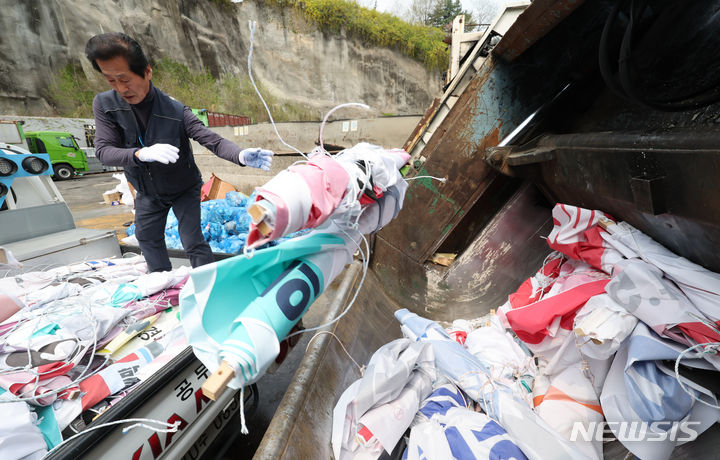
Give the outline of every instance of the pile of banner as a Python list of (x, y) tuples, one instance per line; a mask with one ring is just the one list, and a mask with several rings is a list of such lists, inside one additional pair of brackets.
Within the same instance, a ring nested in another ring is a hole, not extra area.
[(553, 209), (554, 228), (546, 240), (553, 251), (538, 272), (512, 293), (498, 312), (479, 321), (456, 320), (450, 329), (403, 309), (395, 313), (405, 337), (383, 347), (374, 354), (362, 378), (345, 390), (334, 410), (333, 448), (336, 458), (374, 458), (394, 452), (405, 442), (404, 456), (409, 459), (480, 458), (601, 459), (608, 430), (631, 453), (643, 459), (668, 459), (676, 446), (695, 439), (720, 419), (720, 409), (714, 387), (720, 365), (716, 347), (720, 346), (720, 275), (676, 255), (624, 221), (619, 223), (603, 213), (560, 204)]
[(179, 321), (177, 309), (179, 292), (188, 278), (189, 268), (183, 267), (174, 271), (148, 274), (143, 256), (97, 260), (0, 278), (0, 455), (3, 459), (38, 458), (70, 436), (80, 431), (93, 419), (133, 389), (165, 363), (187, 346)]
[(238, 389), (255, 382), (265, 373), (280, 351), (280, 342), (302, 317), (310, 306), (352, 259), (356, 250), (368, 254), (361, 246), (365, 234), (378, 231), (400, 213), (407, 184), (398, 170), (410, 159), (403, 150), (387, 150), (371, 144), (362, 143), (335, 154), (317, 153), (281, 172), (254, 193), (255, 201), (247, 206), (256, 206), (248, 237), (248, 248), (254, 248), (299, 230), (310, 229), (308, 233), (278, 244), (194, 269), (180, 298), (182, 324), (196, 356), (214, 373), (224, 361), (235, 374), (227, 387)]

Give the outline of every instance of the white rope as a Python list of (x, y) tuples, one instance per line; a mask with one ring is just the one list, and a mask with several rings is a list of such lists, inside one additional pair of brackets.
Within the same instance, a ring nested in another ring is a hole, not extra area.
[[(172, 424), (158, 420), (142, 418), (132, 418), (130, 419), (126, 419), (113, 421), (90, 427), (66, 439), (48, 451), (45, 455), (45, 457), (63, 445), (75, 438), (86, 434), (94, 430), (123, 423), (137, 422), (131, 425), (122, 428), (122, 434), (126, 434), (129, 430), (140, 427), (148, 429), (152, 431), (166, 433), (174, 433), (178, 431), (181, 422), (177, 421)], [(152, 423), (160, 425), (160, 427), (154, 427), (146, 424), (148, 423)]]
[(415, 176), (407, 178), (405, 178), (406, 181), (415, 180), (417, 179), (428, 178), (437, 180), (443, 183), (447, 182), (447, 178), (443, 178), (434, 176), (427, 175), (423, 175), (421, 176)]
[(366, 110), (371, 108), (367, 104), (356, 102), (351, 102), (338, 105), (328, 111), (323, 120), (320, 126), (319, 135), (319, 141), (320, 147), (322, 152), (327, 153), (326, 149), (324, 147), (323, 134), (323, 130), (327, 120), (331, 114), (337, 110), (342, 108), (354, 106), (359, 107), (366, 109)]
[(270, 121), (279, 140), (284, 145), (307, 159), (306, 155), (298, 149), (285, 142), (279, 133), (269, 108), (265, 100), (259, 90), (254, 80), (252, 73), (252, 57), (254, 45), (254, 41), (255, 21), (248, 21), (250, 32), (250, 47), (248, 55), (248, 74), (251, 82), (256, 92), (263, 104), (269, 117)]
[[(20, 369), (15, 368), (9, 369), (3, 369), (0, 373), (16, 372), (18, 370), (33, 373), (35, 377), (34, 382), (34, 386), (10, 399), (6, 400), (0, 400), (0, 403), (19, 401), (33, 402), (37, 404), (37, 400), (43, 398), (59, 394), (71, 388), (78, 386), (81, 381), (101, 371), (109, 361), (109, 356), (105, 355), (105, 361), (93, 371), (87, 374), (97, 350), (97, 321), (92, 313), (92, 310), (81, 296), (78, 303), (82, 308), (81, 313), (88, 319), (93, 330), (91, 339), (92, 345), (92, 352), (88, 355), (88, 364), (84, 367), (79, 375), (68, 384), (44, 393), (36, 395), (34, 393), (39, 385), (41, 376), (56, 371), (55, 369), (45, 372), (38, 372), (34, 369), (32, 364), (31, 343), (33, 334), (29, 335), (26, 349), (28, 357), (28, 363), (24, 368)], [(78, 353), (88, 350), (79, 344), (85, 341), (75, 334), (76, 347), (67, 359), (67, 363), (71, 363), (78, 358)], [(51, 314), (56, 313), (55, 309), (61, 309), (67, 307), (66, 305), (52, 305), (53, 308), (48, 311), (48, 307), (43, 308), (40, 318), (45, 318)], [(36, 318), (36, 315), (32, 318), (21, 318), (13, 328), (7, 333), (10, 334), (19, 328), (24, 323)], [(86, 354), (85, 352), (79, 358), (78, 366)], [(40, 322), (38, 321), (33, 329), (35, 333)], [(29, 396), (24, 396), (28, 393), (33, 393)]]
[[(293, 336), (325, 328), (339, 321), (350, 309), (356, 300), (365, 280), (368, 268), (369, 256), (370, 251), (368, 242), (364, 235), (358, 231), (365, 244), (367, 252), (367, 256), (358, 243), (352, 238), (350, 238), (355, 244), (361, 255), (363, 262), (363, 273), (359, 284), (355, 291), (355, 294), (343, 312), (331, 321), (316, 327), (300, 330), (286, 336), (283, 340), (285, 340)], [(347, 235), (347, 234), (341, 227), (341, 231)]]
[(708, 354), (717, 354), (718, 347), (720, 347), (720, 342), (708, 342), (694, 345), (681, 352), (675, 362), (674, 370), (675, 372), (675, 377), (682, 389), (695, 400), (705, 405), (716, 409), (720, 409), (720, 406), (707, 402), (699, 398), (685, 386), (681, 380), (679, 372), (679, 366), (681, 361), (686, 354), (700, 347), (708, 347), (702, 351)]
[(313, 340), (323, 334), (328, 334), (335, 338), (338, 342), (346, 354), (359, 370), (360, 374), (364, 375), (365, 366), (360, 366), (353, 358), (349, 353), (344, 345), (338, 336), (331, 331), (320, 331), (315, 334), (308, 342), (306, 349), (306, 353), (309, 348)]
[(242, 386), (240, 392), (241, 392), (240, 397), (240, 405), (241, 427), (241, 433), (245, 435), (246, 435), (250, 432), (249, 431), (247, 427), (246, 422), (244, 410), (244, 386)]

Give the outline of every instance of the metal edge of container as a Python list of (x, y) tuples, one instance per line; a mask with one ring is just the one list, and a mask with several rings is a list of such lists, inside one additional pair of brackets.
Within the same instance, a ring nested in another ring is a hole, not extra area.
[[(319, 367), (331, 341), (330, 334), (323, 334), (310, 342), (303, 358), (286, 392), (277, 409), (255, 454), (255, 458), (280, 458), (285, 450), (289, 439), (308, 394), (308, 386), (313, 379)], [(362, 271), (362, 265), (358, 263), (352, 263), (344, 273), (342, 282), (329, 308), (323, 324), (335, 319), (345, 305)], [(330, 331), (332, 326), (327, 326), (319, 331)]]
[[(191, 365), (196, 359), (192, 349), (189, 345), (187, 348), (137, 388), (109, 410), (104, 412), (85, 429), (105, 423), (130, 417), (135, 410), (141, 406), (155, 394), (164, 385)], [(95, 430), (68, 442), (44, 458), (57, 460), (62, 459), (73, 460), (79, 458), (99, 442), (112, 431), (118, 428), (117, 426), (109, 426)]]

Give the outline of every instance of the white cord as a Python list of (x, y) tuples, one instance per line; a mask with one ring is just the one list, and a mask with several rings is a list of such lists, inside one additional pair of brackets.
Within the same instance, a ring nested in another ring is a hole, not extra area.
[[(157, 432), (170, 433), (174, 433), (178, 431), (181, 422), (177, 421), (172, 424), (158, 420), (142, 418), (133, 418), (131, 419), (126, 419), (113, 421), (90, 427), (66, 439), (48, 451), (45, 455), (46, 456), (68, 442), (75, 438), (86, 434), (94, 430), (123, 423), (136, 422), (135, 424), (122, 428), (122, 434), (126, 434), (130, 430), (139, 427), (145, 428)], [(165, 427), (167, 428), (155, 427), (145, 424), (147, 423), (154, 423)]]
[(675, 373), (675, 377), (682, 389), (695, 400), (705, 405), (716, 409), (720, 409), (720, 406), (709, 403), (699, 398), (685, 386), (681, 380), (679, 372), (679, 366), (682, 359), (688, 352), (693, 351), (697, 348), (707, 346), (708, 348), (702, 351), (705, 353), (713, 353), (717, 354), (718, 347), (720, 347), (720, 342), (711, 342), (705, 343), (697, 344), (681, 352), (676, 360), (674, 369)]
[(323, 120), (320, 126), (319, 135), (319, 140), (321, 151), (327, 153), (324, 147), (323, 136), (323, 132), (324, 126), (330, 115), (337, 110), (341, 108), (347, 107), (354, 106), (360, 107), (366, 109), (366, 110), (371, 108), (367, 104), (356, 102), (352, 102), (350, 103), (346, 103), (338, 105), (333, 108), (329, 111), (328, 111)]
[[(27, 348), (28, 354), (28, 362), (27, 369), (23, 368), (26, 372), (34, 372), (35, 375), (34, 387), (30, 388), (26, 391), (15, 396), (15, 398), (4, 400), (0, 400), (0, 403), (19, 401), (17, 400), (37, 403), (38, 399), (58, 394), (77, 386), (83, 380), (101, 371), (108, 362), (110, 358), (106, 354), (104, 363), (93, 371), (86, 375), (91, 365), (97, 349), (97, 321), (92, 313), (92, 309), (87, 306), (85, 302), (79, 302), (82, 309), (82, 314), (88, 318), (93, 329), (92, 338), (92, 353), (89, 354), (88, 363), (83, 369), (81, 373), (70, 383), (61, 387), (43, 393), (39, 395), (34, 394), (40, 382), (40, 376), (57, 370), (53, 370), (43, 373), (33, 371), (31, 355), (31, 343), (32, 335), (29, 336)], [(46, 317), (55, 312), (43, 309), (40, 317)], [(80, 358), (79, 365), (86, 353), (82, 353), (73, 357), (67, 361), (71, 362), (79, 356)], [(9, 332), (13, 332), (23, 323), (21, 319)], [(80, 337), (76, 335), (75, 339), (78, 343), (85, 342)], [(57, 308), (67, 307), (58, 304)], [(25, 396), (27, 392), (33, 394), (30, 396)]]
[(306, 349), (306, 353), (309, 348), (313, 340), (323, 334), (328, 334), (334, 337), (338, 342), (346, 354), (356, 366), (359, 370), (361, 375), (365, 374), (364, 373), (364, 366), (360, 366), (353, 358), (349, 353), (344, 345), (338, 336), (331, 331), (318, 331), (308, 342)]
[[(32, 332), (28, 337), (28, 342), (25, 348), (28, 361), (27, 366), (2, 369), (0, 375), (20, 371), (28, 372), (34, 375), (34, 382), (29, 382), (27, 390), (9, 399), (0, 400), (0, 404), (8, 402), (23, 401), (37, 404), (38, 400), (62, 393), (67, 390), (77, 388), (80, 382), (102, 371), (111, 359), (108, 355), (103, 355), (104, 361), (90, 372), (97, 349), (98, 322), (92, 311), (91, 302), (83, 296), (78, 296), (73, 302), (81, 307), (79, 312), (87, 319), (92, 332), (88, 340), (81, 339), (78, 334), (82, 330), (74, 331), (73, 336), (66, 340), (75, 340), (75, 347), (63, 361), (73, 365), (75, 369), (79, 369), (84, 358), (88, 357), (88, 364), (82, 367), (81, 373), (68, 384), (36, 395), (37, 388), (40, 384), (40, 377), (58, 371), (54, 369), (39, 373), (33, 366), (32, 351), (32, 338), (41, 323), (53, 323), (54, 315), (62, 318), (67, 316), (68, 304), (61, 302), (66, 299), (59, 299), (60, 301), (41, 305), (38, 309), (42, 308), (39, 314), (35, 313), (35, 309), (25, 309), (16, 323), (2, 335), (8, 336), (30, 321), (37, 320), (33, 328)], [(109, 266), (96, 267), (84, 261), (88, 269), (80, 272), (69, 270), (70, 266), (58, 266), (52, 270), (56, 271), (61, 268), (68, 268), (62, 274), (59, 272), (55, 274), (55, 281), (63, 281), (68, 284), (66, 278), (90, 271), (96, 271)], [(92, 342), (92, 347), (86, 345), (88, 341)], [(91, 347), (91, 353), (86, 353)], [(135, 273), (139, 275), (143, 273)]]
[(248, 74), (251, 82), (256, 92), (263, 104), (269, 117), (271, 123), (280, 142), (284, 145), (307, 159), (308, 157), (298, 149), (290, 145), (283, 140), (279, 133), (269, 108), (257, 86), (252, 75), (251, 67), (254, 44), (255, 21), (248, 21), (250, 32), (250, 47), (248, 55)]
[(409, 178), (405, 178), (406, 182), (407, 181), (424, 178), (428, 178), (437, 180), (443, 183), (447, 182), (447, 178), (443, 178), (427, 175), (424, 175), (420, 176), (414, 176)]
[(243, 248), (243, 254), (247, 259), (251, 259), (254, 255), (255, 253), (255, 248), (248, 248), (248, 246), (246, 244)]
[[(286, 336), (283, 340), (285, 340), (296, 335), (325, 328), (339, 321), (351, 308), (357, 298), (365, 279), (368, 267), (369, 255), (370, 250), (368, 241), (363, 234), (358, 231), (365, 244), (368, 256), (366, 257), (365, 253), (357, 242), (351, 238), (360, 252), (363, 263), (363, 273), (359, 284), (352, 299), (343, 312), (338, 316), (332, 320), (326, 323), (316, 327), (300, 330)], [(345, 231), (341, 229), (341, 231), (347, 235)]]
[(249, 431), (247, 427), (246, 422), (244, 411), (244, 388), (246, 387), (242, 386), (240, 392), (241, 392), (240, 397), (240, 404), (241, 426), (241, 433), (245, 435), (246, 435), (250, 432)]

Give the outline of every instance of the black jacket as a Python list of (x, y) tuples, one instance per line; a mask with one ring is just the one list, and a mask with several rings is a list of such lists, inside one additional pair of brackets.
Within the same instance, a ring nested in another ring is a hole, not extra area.
[(137, 160), (131, 165), (124, 166), (126, 176), (135, 189), (146, 195), (170, 196), (178, 194), (202, 182), (201, 174), (195, 163), (189, 139), (185, 130), (183, 117), (184, 105), (155, 88), (154, 100), (144, 136), (142, 136), (140, 128), (129, 104), (116, 92), (112, 90), (97, 94), (95, 102), (106, 116), (111, 120), (121, 136), (121, 144), (116, 147), (131, 148), (139, 148), (159, 143), (170, 144), (179, 148), (179, 158), (176, 163), (167, 165), (156, 162), (143, 163)]

